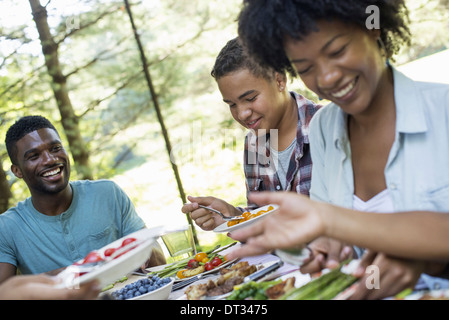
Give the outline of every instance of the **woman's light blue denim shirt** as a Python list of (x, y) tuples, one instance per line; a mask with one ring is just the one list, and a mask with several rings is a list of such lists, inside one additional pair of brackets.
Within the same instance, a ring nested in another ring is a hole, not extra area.
[[(384, 173), (387, 187), (393, 200), (395, 211), (422, 210), (449, 212), (449, 85), (414, 81), (393, 68), (395, 102), (396, 106), (396, 118), (395, 139), (391, 149)], [(309, 138), (313, 165), (310, 195), (312, 199), (330, 203), (352, 209), (354, 187), (350, 145), (347, 130), (347, 116), (337, 104), (331, 103), (317, 112), (311, 122)], [(433, 288), (434, 284), (427, 283)], [(436, 287), (444, 284), (438, 283)]]

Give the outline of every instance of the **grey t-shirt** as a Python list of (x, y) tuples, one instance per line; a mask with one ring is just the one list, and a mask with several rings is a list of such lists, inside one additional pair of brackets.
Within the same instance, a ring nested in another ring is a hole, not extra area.
[(73, 192), (73, 200), (67, 211), (57, 216), (48, 216), (39, 212), (33, 207), (31, 198), (27, 199), (0, 215), (0, 262), (7, 263), (14, 265), (24, 274), (32, 274), (50, 271), (69, 265), (87, 255), (90, 251), (98, 249), (120, 238), (145, 227), (145, 223), (137, 214), (131, 201), (121, 188), (114, 182), (107, 180), (90, 181), (86, 180), (70, 182)]
[(281, 151), (278, 151), (270, 147), (270, 154), (275, 165), (281, 185), (284, 190), (286, 189), (288, 167), (290, 163), (291, 157), (295, 149), (296, 141), (296, 137), (289, 146), (285, 149)]

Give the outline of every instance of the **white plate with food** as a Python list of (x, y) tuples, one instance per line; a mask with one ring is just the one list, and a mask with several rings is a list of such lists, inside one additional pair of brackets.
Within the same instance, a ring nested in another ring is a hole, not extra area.
[(275, 204), (270, 204), (244, 213), (242, 214), (243, 220), (228, 221), (216, 227), (213, 231), (219, 233), (226, 232), (230, 232), (247, 226), (263, 218), (272, 213), (276, 212), (279, 206)]
[(149, 229), (143, 229), (116, 240), (100, 249), (91, 252), (82, 259), (69, 266), (56, 276), (61, 280), (57, 287), (64, 287), (75, 288), (81, 284), (95, 279), (99, 281), (99, 286), (104, 287), (112, 283), (116, 280), (137, 269), (144, 264), (146, 260), (150, 258), (153, 246), (157, 239), (154, 235), (153, 231)]

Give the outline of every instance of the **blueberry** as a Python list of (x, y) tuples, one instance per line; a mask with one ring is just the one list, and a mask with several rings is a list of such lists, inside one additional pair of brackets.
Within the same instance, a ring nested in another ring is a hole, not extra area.
[(143, 294), (147, 292), (147, 290), (144, 286), (140, 286), (142, 287), (139, 287), (139, 291), (142, 295)]

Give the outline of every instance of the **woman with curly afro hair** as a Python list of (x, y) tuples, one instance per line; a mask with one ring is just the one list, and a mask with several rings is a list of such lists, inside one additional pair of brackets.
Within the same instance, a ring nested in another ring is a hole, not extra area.
[(317, 31), (317, 25), (320, 20), (329, 21), (335, 20), (343, 21), (348, 24), (365, 30), (370, 17), (367, 8), (374, 6), (380, 10), (378, 19), (380, 23), (379, 45), (384, 47), (387, 58), (392, 59), (402, 46), (410, 44), (410, 32), (408, 26), (408, 11), (403, 1), (369, 1), (363, 0), (345, 1), (319, 0), (313, 1), (302, 0), (294, 1), (272, 0), (260, 0), (252, 1), (245, 0), (243, 8), (239, 16), (238, 32), (247, 50), (260, 64), (269, 66), (280, 72), (289, 73), (293, 76), (298, 76), (294, 66), (288, 58), (284, 49), (285, 41), (289, 38), (300, 40), (307, 36), (313, 31)]
[[(250, 56), (261, 64), (300, 78), (308, 88), (331, 103), (319, 110), (311, 121), (309, 135), (313, 165), (310, 195), (311, 199), (365, 212), (392, 212), (421, 210), (447, 212), (449, 207), (449, 171), (446, 166), (449, 155), (449, 85), (414, 81), (397, 70), (391, 63), (401, 47), (410, 43), (410, 33), (408, 27), (408, 12), (404, 1), (374, 1), (354, 0), (340, 1), (318, 0), (245, 0), (239, 19), (239, 36)], [(417, 284), (429, 287), (449, 287), (449, 283), (424, 273), (434, 274), (435, 268), (443, 268), (445, 264), (433, 265), (432, 272), (425, 261), (404, 261), (381, 254), (366, 253), (365, 258), (380, 268), (380, 290), (369, 290), (361, 284), (352, 297), (357, 298), (378, 298), (394, 294)], [(302, 267), (302, 272), (314, 272), (326, 267), (331, 267), (349, 256), (360, 255), (363, 250), (322, 236), (309, 244), (314, 254)]]

